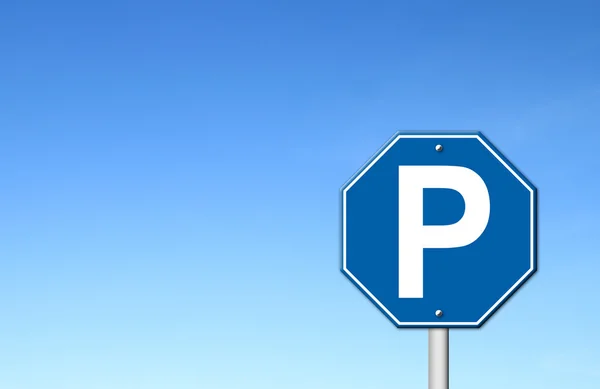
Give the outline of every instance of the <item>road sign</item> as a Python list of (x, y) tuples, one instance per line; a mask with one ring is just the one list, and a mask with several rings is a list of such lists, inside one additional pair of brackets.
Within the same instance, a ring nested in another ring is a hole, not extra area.
[(536, 271), (537, 241), (537, 190), (480, 132), (448, 133), (400, 132), (393, 136), (342, 188), (342, 272), (398, 327), (423, 327), (430, 328), (479, 327)]

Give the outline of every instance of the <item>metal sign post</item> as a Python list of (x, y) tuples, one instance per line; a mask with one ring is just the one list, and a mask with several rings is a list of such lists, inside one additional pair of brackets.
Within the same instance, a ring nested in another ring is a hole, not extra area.
[(449, 389), (449, 328), (431, 328), (428, 330), (429, 352), (429, 373), (428, 375), (429, 389)]

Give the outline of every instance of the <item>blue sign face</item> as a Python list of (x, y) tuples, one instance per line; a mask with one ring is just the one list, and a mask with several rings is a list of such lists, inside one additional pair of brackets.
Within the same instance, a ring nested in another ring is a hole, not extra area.
[(481, 133), (413, 133), (397, 133), (342, 189), (342, 272), (398, 327), (479, 327), (536, 271), (537, 253), (537, 193), (535, 187), (517, 171)]

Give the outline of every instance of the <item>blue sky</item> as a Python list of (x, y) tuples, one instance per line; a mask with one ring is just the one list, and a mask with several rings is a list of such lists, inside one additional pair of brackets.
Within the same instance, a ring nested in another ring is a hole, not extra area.
[(481, 330), (451, 330), (451, 386), (459, 388), (596, 388), (600, 373), (597, 297), (600, 293), (597, 240), (600, 121), (600, 7), (592, 1), (507, 1), (494, 8), (479, 2), (418, 2), (119, 1), (85, 2), (57, 1), (4, 1), (0, 7), (0, 215), (0, 387), (8, 389), (187, 388), (217, 389), (290, 388), (425, 388), (427, 384), (427, 331), (396, 329), (339, 271), (339, 187), (397, 130), (481, 130), (539, 189), (540, 212), (539, 271)]

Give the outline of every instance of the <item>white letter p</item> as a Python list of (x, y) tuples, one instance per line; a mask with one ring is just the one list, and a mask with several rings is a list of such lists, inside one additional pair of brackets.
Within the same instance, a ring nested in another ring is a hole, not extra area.
[[(399, 298), (423, 298), (423, 248), (454, 248), (466, 246), (478, 239), (484, 231), (488, 223), (490, 212), (490, 202), (488, 190), (482, 178), (476, 173), (468, 168), (456, 166), (399, 166)], [(466, 207), (462, 217), (458, 222), (448, 225), (423, 225), (423, 190), (426, 188), (452, 189), (462, 195)]]

